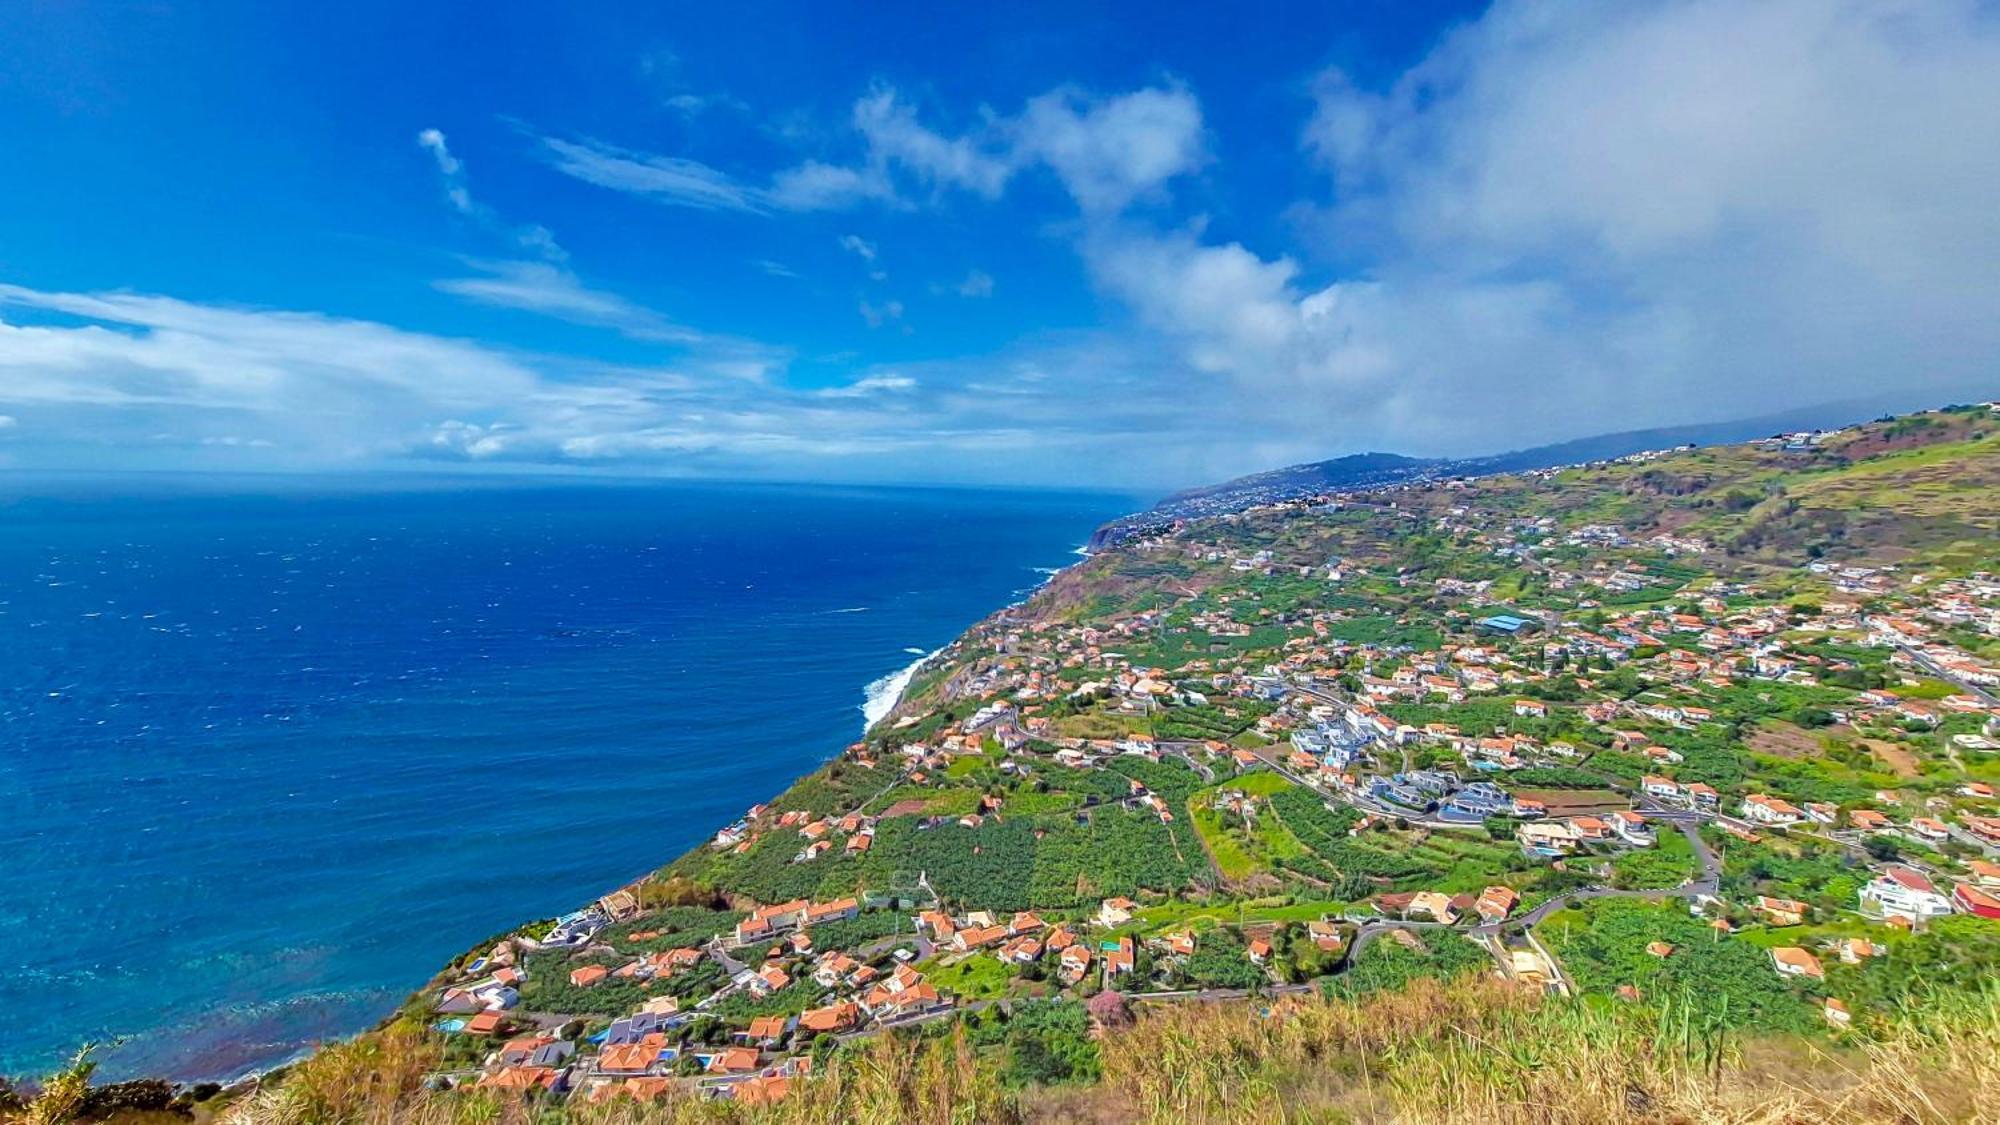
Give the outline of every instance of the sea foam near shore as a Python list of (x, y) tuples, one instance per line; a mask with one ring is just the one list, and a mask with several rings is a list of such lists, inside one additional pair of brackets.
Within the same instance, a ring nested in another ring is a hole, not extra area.
[(864, 700), (860, 707), (864, 717), (864, 730), (872, 728), (893, 710), (922, 666), (944, 650), (938, 649), (921, 655), (908, 666), (870, 682), (865, 689)]

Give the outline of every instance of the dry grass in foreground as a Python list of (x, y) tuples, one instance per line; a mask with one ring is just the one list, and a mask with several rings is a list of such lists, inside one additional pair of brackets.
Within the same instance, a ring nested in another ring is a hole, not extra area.
[[(1669, 1011), (1538, 1000), (1491, 982), (1472, 980), (1446, 985), (1421, 980), (1402, 992), (1351, 1003), (1312, 1000), (1153, 1007), (1135, 1026), (1104, 1039), (1104, 1081), (1092, 1086), (1014, 1091), (1002, 1087), (992, 1060), (977, 1058), (957, 1033), (926, 1039), (892, 1036), (862, 1042), (776, 1106), (750, 1107), (686, 1097), (642, 1104), (623, 1097), (601, 1105), (536, 1103), (476, 1093), (435, 1093), (422, 1088), (436, 1055), (419, 1033), (394, 1030), (327, 1048), (225, 1112), (231, 1125), (555, 1125), (672, 1125), (713, 1122), (767, 1122), (779, 1125), (904, 1122), (956, 1125), (1037, 1121), (1284, 1122), (1393, 1122), (1586, 1125), (1651, 1122), (1757, 1125), (1882, 1122), (1937, 1123), (2000, 1120), (2000, 990), (1941, 994), (1883, 1021), (1852, 1043), (1713, 1035)], [(45, 1113), (24, 1120), (59, 1125), (68, 1118)]]
[(1562, 1002), (1541, 1003), (1486, 981), (1446, 986), (1419, 981), (1405, 991), (1356, 1004), (1304, 1003), (1278, 1006), (1267, 1018), (1242, 1008), (1190, 1007), (1155, 1013), (1125, 1034), (1106, 1055), (1104, 1089), (1085, 1102), (1135, 1119), (1200, 1123), (1250, 1121), (1408, 1121), (1489, 1125), (1630, 1122), (1965, 1122), (2000, 1118), (2000, 995), (1945, 994), (1884, 1026), (1871, 1042), (1843, 1048), (1803, 1039), (1742, 1039), (1710, 1034), (1669, 1013)]

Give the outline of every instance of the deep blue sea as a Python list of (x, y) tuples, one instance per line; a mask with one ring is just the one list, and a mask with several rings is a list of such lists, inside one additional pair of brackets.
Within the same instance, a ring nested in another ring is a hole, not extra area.
[(0, 1073), (40, 1073), (84, 1040), (122, 1041), (102, 1056), (107, 1074), (223, 1078), (283, 1060), (313, 1041), (366, 1028), (453, 955), (520, 922), (568, 910), (665, 862), (839, 750), (861, 732), (864, 690), (1042, 581), (1103, 520), (1135, 506), (1134, 498), (1093, 494), (712, 485), (402, 485), (357, 491), (226, 483), (192, 487), (0, 481)]

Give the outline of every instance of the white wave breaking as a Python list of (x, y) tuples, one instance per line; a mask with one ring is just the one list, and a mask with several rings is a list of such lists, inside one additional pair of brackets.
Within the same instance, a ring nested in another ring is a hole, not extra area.
[[(872, 728), (893, 710), (921, 667), (941, 650), (924, 653), (906, 667), (877, 679), (866, 685), (863, 704), (859, 705), (865, 720), (864, 730)], [(921, 650), (905, 649), (912, 652)]]

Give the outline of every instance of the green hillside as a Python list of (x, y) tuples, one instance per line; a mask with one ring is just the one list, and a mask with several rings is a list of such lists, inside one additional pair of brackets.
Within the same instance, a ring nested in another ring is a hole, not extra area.
[(1092, 557), (971, 630), (923, 669), (894, 713), (820, 769), (632, 887), (467, 951), (372, 1035), (198, 1107), (231, 1120), (1240, 1120), (1854, 1120), (1975, 1120), (2000, 1049), (2000, 473), (2000, 415), (1981, 405), (1746, 445), (1645, 454), (1569, 469), (1329, 495), (1190, 522)]

